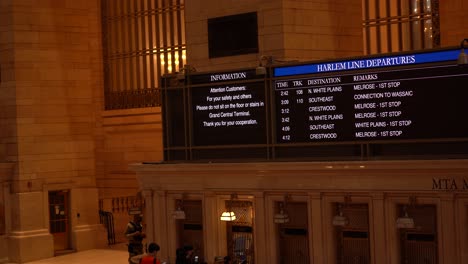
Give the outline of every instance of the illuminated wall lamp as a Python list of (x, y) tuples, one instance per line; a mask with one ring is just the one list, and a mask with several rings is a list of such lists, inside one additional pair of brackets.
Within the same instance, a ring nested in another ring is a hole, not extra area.
[(349, 219), (345, 216), (343, 215), (342, 206), (340, 203), (338, 206), (338, 215), (336, 215), (333, 217), (332, 224), (335, 226), (345, 226), (349, 224)]
[(181, 67), (179, 71), (176, 75), (176, 79), (180, 81), (185, 80), (186, 76), (197, 71), (195, 67), (194, 67), (190, 65), (186, 64), (182, 67)]
[(234, 212), (232, 211), (224, 211), (221, 216), (220, 219), (222, 221), (232, 221), (236, 220), (236, 216)]
[(271, 65), (273, 61), (273, 57), (271, 56), (266, 56), (264, 55), (259, 58), (259, 64), (256, 69), (256, 75), (266, 75), (267, 71), (267, 68), (265, 67), (271, 66)]
[(398, 217), (396, 221), (396, 224), (397, 228), (402, 229), (402, 228), (411, 229), (415, 227), (414, 220), (414, 219), (408, 216), (408, 214), (406, 206), (405, 205), (403, 209), (404, 211), (404, 216), (402, 217)]
[(290, 222), (289, 221), (289, 216), (284, 211), (284, 204), (281, 202), (279, 205), (280, 210), (279, 213), (275, 214), (274, 217), (274, 223), (278, 224), (282, 224)]
[(236, 216), (234, 212), (233, 212), (231, 208), (232, 208), (232, 204), (233, 200), (237, 198), (237, 195), (235, 194), (231, 194), (231, 198), (228, 202), (228, 207), (221, 215), (220, 220), (223, 221), (234, 221), (236, 220)]
[(179, 200), (177, 202), (177, 209), (173, 211), (172, 215), (174, 219), (180, 220), (181, 219), (185, 219), (186, 217), (185, 211), (182, 208), (182, 202), (183, 201)]
[(173, 211), (172, 215), (174, 219), (185, 219), (186, 217), (185, 212), (180, 208), (178, 208), (174, 211)]
[(458, 57), (457, 64), (460, 65), (467, 65), (468, 63), (468, 57), (466, 53), (465, 52), (465, 42), (468, 43), (468, 39), (463, 39), (461, 43), (461, 51)]

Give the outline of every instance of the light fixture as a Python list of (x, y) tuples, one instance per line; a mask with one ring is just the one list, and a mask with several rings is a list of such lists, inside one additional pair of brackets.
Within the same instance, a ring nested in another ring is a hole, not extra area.
[(345, 216), (343, 215), (342, 206), (341, 204), (338, 204), (338, 214), (333, 217), (332, 224), (335, 226), (344, 226), (348, 225), (349, 221), (349, 219)]
[(413, 218), (409, 217), (407, 210), (407, 205), (403, 206), (404, 216), (402, 217), (398, 217), (396, 223), (397, 228), (403, 228), (410, 229), (415, 227)]
[(236, 216), (234, 212), (232, 211), (224, 211), (221, 216), (220, 219), (222, 221), (232, 221), (236, 220)]
[(185, 211), (181, 208), (183, 208), (183, 200), (177, 200), (177, 206), (176, 210), (173, 211), (172, 215), (174, 219), (179, 219), (177, 220), (183, 219), (187, 218), (186, 217)]
[(228, 202), (228, 207), (227, 205), (226, 211), (223, 212), (220, 218), (221, 221), (234, 221), (236, 220), (236, 216), (234, 212), (233, 210), (232, 212), (232, 203), (234, 199), (237, 199), (237, 195), (235, 194), (231, 194), (231, 198)]
[(196, 68), (187, 64), (185, 64), (176, 75), (177, 80), (181, 81), (185, 80), (186, 76), (192, 73), (196, 72)]
[(282, 224), (290, 222), (289, 221), (289, 215), (284, 212), (284, 208), (285, 206), (283, 202), (280, 202), (279, 205), (279, 213), (275, 214), (274, 217), (274, 223), (278, 224)]
[(468, 63), (468, 57), (466, 53), (465, 52), (465, 42), (468, 43), (468, 39), (463, 39), (460, 46), (461, 46), (461, 50), (459, 55), (458, 57), (457, 64), (460, 65), (467, 65)]
[(256, 69), (256, 75), (265, 75), (267, 72), (266, 67), (271, 66), (271, 65), (273, 61), (273, 57), (271, 56), (266, 56), (264, 55), (259, 58), (259, 64), (257, 68)]

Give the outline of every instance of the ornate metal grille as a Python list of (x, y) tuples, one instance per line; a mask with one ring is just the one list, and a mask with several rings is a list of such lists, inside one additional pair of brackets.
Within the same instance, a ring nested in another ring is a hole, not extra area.
[[(129, 210), (132, 208), (138, 207), (144, 209), (145, 201), (142, 197), (138, 196), (127, 196), (123, 197), (117, 197), (111, 198), (111, 203), (112, 207), (111, 209), (112, 213), (121, 213), (128, 214)], [(100, 208), (100, 210), (104, 210), (104, 208)], [(103, 204), (103, 200), (102, 203), (100, 204)]]
[(228, 253), (234, 263), (238, 263), (253, 264), (254, 262), (253, 228), (252, 224), (253, 222), (253, 209), (252, 202), (248, 201), (226, 201), (226, 207), (231, 209), (236, 214), (236, 220), (231, 222), (227, 222), (227, 233)]
[(363, 30), (364, 36), (365, 54), (371, 54), (435, 48), (440, 46), (439, 5), (439, 0), (363, 0)]
[(105, 86), (105, 110), (159, 106), (161, 104), (159, 88), (160, 77), (164, 74), (176, 72), (182, 68), (186, 61), (185, 31), (184, 22), (184, 0), (101, 0), (102, 14), (104, 72)]

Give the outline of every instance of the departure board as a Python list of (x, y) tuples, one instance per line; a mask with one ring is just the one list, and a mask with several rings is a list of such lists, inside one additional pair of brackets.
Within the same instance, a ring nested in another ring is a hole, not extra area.
[(165, 161), (189, 160), (206, 161), (245, 160), (355, 160), (389, 158), (439, 156), (468, 157), (468, 65), (457, 65), (457, 58), (461, 51), (457, 48), (415, 52), (409, 52), (289, 64), (268, 65), (265, 71), (258, 71), (254, 68), (238, 69), (215, 72), (190, 72), (182, 78), (178, 75), (166, 76), (163, 83), (162, 104), (164, 135), (164, 157)]
[(332, 142), (347, 141), (368, 141), (398, 139), (430, 139), (453, 138), (468, 138), (468, 123), (466, 119), (468, 112), (468, 68), (453, 65), (421, 65), (404, 69), (355, 71), (332, 73), (328, 75), (314, 74), (300, 78), (291, 77), (274, 80), (275, 98), (276, 143)]

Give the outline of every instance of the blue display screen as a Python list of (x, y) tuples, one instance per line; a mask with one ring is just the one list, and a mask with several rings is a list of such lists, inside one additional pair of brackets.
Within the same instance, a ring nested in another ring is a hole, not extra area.
[(274, 68), (274, 77), (279, 77), (297, 75), (311, 74), (332, 72), (352, 70), (362, 70), (366, 69), (414, 65), (428, 63), (433, 63), (451, 61), (457, 60), (458, 55), (460, 54), (460, 50), (446, 50), (442, 51), (438, 51), (426, 53), (410, 54), (390, 56), (383, 57), (367, 58), (353, 60), (335, 61), (294, 66), (278, 67)]

